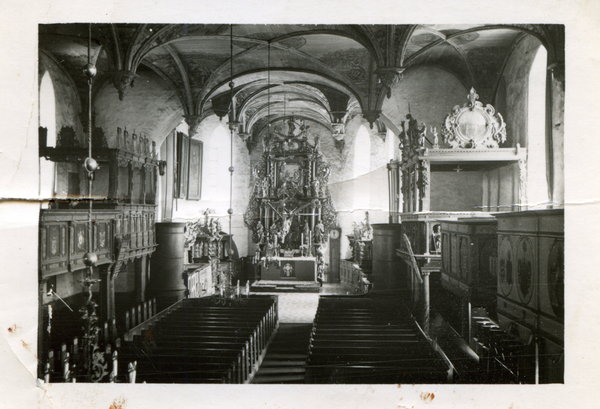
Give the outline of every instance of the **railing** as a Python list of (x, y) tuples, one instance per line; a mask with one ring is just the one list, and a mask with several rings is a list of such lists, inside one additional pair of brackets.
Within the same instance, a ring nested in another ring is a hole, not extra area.
[(147, 301), (139, 304), (137, 307), (132, 307), (130, 311), (125, 312), (125, 332), (129, 332), (130, 330), (148, 320), (156, 315), (156, 298)]
[[(410, 241), (407, 235), (403, 233), (402, 237), (404, 248), (396, 250), (397, 255), (407, 262), (409, 269), (417, 284), (413, 289), (412, 299), (413, 301), (413, 309), (421, 310), (420, 318), (421, 320), (420, 325), (424, 332), (429, 338), (430, 314), (430, 294), (429, 277), (431, 272), (440, 270), (437, 264), (441, 259), (441, 255), (433, 255), (429, 254), (417, 255), (414, 254)], [(418, 259), (428, 263), (420, 268)]]

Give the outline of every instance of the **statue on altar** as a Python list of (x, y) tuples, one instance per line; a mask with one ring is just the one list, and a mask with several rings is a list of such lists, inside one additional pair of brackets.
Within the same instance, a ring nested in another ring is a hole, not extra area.
[(310, 244), (310, 231), (308, 223), (309, 222), (305, 220), (303, 229), (304, 243), (302, 244)]
[(320, 192), (320, 183), (318, 179), (314, 179), (312, 183), (312, 190), (313, 196), (314, 196), (318, 197)]
[(409, 145), (412, 149), (416, 149), (420, 147), (424, 147), (425, 143), (425, 139), (426, 127), (423, 123), (420, 127), (417, 120), (410, 113), (406, 115), (406, 119), (408, 123), (406, 127), (405, 124), (406, 121), (402, 121), (402, 125), (404, 130), (405, 135), (405, 139), (409, 141)]
[(259, 220), (256, 227), (255, 232), (254, 241), (257, 243), (263, 243), (264, 241), (264, 227), (260, 220)]
[(325, 231), (324, 226), (321, 220), (319, 220), (314, 229), (315, 235), (315, 242), (317, 243), (321, 243), (324, 241), (325, 237)]

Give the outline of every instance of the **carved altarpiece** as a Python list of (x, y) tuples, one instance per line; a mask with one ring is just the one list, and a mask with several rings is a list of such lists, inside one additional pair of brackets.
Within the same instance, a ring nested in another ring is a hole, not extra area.
[(319, 135), (314, 135), (314, 143), (309, 142), (309, 127), (301, 120), (291, 117), (273, 127), (271, 132), (263, 137), (263, 153), (259, 163), (253, 165), (253, 189), (249, 204), (244, 217), (246, 226), (253, 231), (253, 240), (259, 246), (257, 261), (262, 259), (265, 264), (278, 259), (281, 254), (309, 257), (316, 257), (318, 274), (322, 277), (324, 266), (323, 254), (329, 231), (336, 218), (335, 209), (327, 187), (330, 173), (330, 165), (324, 161), (319, 149)]

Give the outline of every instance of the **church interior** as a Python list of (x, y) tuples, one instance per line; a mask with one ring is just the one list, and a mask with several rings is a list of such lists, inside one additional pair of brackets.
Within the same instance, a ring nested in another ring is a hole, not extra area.
[(43, 24), (39, 26), (39, 135), (40, 195), (46, 199), (39, 217), (38, 378), (47, 382), (293, 384), (531, 384), (564, 382), (564, 173), (565, 27), (557, 24), (478, 25)]

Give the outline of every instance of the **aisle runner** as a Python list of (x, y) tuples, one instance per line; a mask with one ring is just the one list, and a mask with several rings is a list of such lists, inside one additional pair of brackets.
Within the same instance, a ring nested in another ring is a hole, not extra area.
[(319, 298), (319, 294), (289, 293), (278, 293), (279, 301), (279, 319), (281, 323), (312, 323), (316, 314)]

